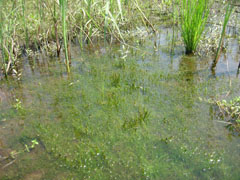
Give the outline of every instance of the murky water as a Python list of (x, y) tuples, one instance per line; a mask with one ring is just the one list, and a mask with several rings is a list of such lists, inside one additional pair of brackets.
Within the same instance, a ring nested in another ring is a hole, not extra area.
[(169, 29), (164, 29), (160, 36), (152, 38), (157, 41), (148, 41), (138, 50), (125, 49), (118, 47), (112, 48), (108, 47), (88, 52), (82, 52), (78, 47), (74, 47), (74, 55), (72, 73), (67, 76), (64, 65), (56, 59), (49, 59), (43, 56), (38, 59), (25, 59), (22, 81), (0, 81), (0, 179), (19, 179), (23, 180), (54, 179), (194, 179), (239, 179), (240, 152), (239, 141), (239, 136), (225, 127), (226, 123), (217, 116), (217, 107), (204, 101), (200, 101), (198, 97), (205, 99), (216, 97), (230, 99), (239, 94), (239, 79), (236, 75), (239, 58), (239, 44), (234, 39), (229, 46), (227, 53), (221, 57), (214, 74), (210, 70), (212, 58), (204, 58), (184, 56), (182, 47), (176, 44), (174, 56), (168, 43), (171, 38)]

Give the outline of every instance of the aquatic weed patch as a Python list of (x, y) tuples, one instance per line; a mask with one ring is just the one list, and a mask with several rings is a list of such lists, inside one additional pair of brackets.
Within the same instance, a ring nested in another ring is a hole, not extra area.
[[(152, 73), (145, 70), (132, 58), (127, 58), (124, 66), (115, 66), (123, 61), (117, 58), (110, 60), (104, 57), (98, 58), (89, 57), (85, 58), (89, 60), (83, 64), (81, 74), (75, 73), (68, 79), (55, 80), (52, 87), (47, 83), (42, 84), (41, 89), (42, 98), (39, 106), (47, 99), (47, 110), (42, 117), (40, 111), (34, 108), (29, 113), (33, 114), (37, 111), (36, 121), (32, 122), (33, 127), (28, 130), (30, 136), (38, 136), (51, 157), (60, 167), (69, 169), (73, 177), (89, 179), (134, 179), (138, 178), (147, 179), (159, 179), (159, 177), (177, 179), (176, 177), (183, 179), (194, 177), (221, 176), (221, 168), (217, 168), (219, 156), (217, 152), (213, 157), (212, 152), (201, 149), (200, 143), (188, 136), (197, 110), (194, 110), (194, 98), (197, 94), (197, 83), (184, 80), (190, 75), (175, 73), (170, 75), (159, 70)], [(73, 72), (78, 70), (77, 66)], [(213, 160), (209, 162), (211, 156)], [(218, 172), (219, 176), (214, 173)]]
[[(11, 107), (13, 113), (10, 118), (10, 112), (2, 116), (7, 119), (12, 118), (24, 120), (23, 133), (12, 141), (16, 144), (23, 142), (28, 143), (28, 140), (37, 139), (41, 145), (43, 153), (49, 157), (44, 163), (52, 162), (46, 172), (54, 170), (43, 178), (54, 179), (64, 173), (65, 177), (85, 179), (191, 179), (215, 177), (219, 179), (237, 177), (239, 170), (235, 168), (239, 161), (233, 160), (234, 164), (224, 161), (229, 159), (225, 152), (235, 148), (227, 145), (226, 141), (219, 141), (224, 135), (213, 126), (211, 110), (211, 105), (200, 103), (198, 97), (202, 95), (208, 97), (225, 91), (229, 88), (223, 81), (227, 83), (228, 78), (219, 78), (207, 80), (209, 75), (199, 76), (197, 60), (184, 57), (180, 60), (177, 70), (163, 69), (158, 60), (150, 60), (142, 63), (138, 60), (143, 57), (129, 55), (125, 57), (125, 53), (118, 52), (109, 54), (104, 55), (97, 54), (82, 55), (80, 59), (75, 59), (72, 69), (72, 73), (68, 75), (62, 70), (64, 66), (56, 66), (56, 62), (42, 71), (31, 74), (32, 78), (28, 76), (21, 81), (20, 91), (16, 94), (17, 102), (14, 98)], [(30, 174), (33, 169), (23, 170), (29, 160), (22, 164), (21, 177), (25, 177), (25, 172)], [(36, 168), (45, 166), (42, 161), (33, 165)]]
[(209, 103), (217, 105), (218, 108), (217, 113), (219, 117), (225, 121), (226, 121), (227, 125), (226, 126), (229, 130), (233, 132), (233, 134), (237, 133), (238, 135), (240, 132), (240, 97), (236, 97), (231, 100), (228, 101), (224, 100), (208, 100)]

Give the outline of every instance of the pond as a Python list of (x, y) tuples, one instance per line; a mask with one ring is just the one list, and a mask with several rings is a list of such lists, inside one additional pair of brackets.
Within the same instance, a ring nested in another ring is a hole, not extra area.
[(169, 44), (171, 37), (171, 29), (163, 28), (160, 34), (151, 38), (136, 49), (128, 48), (121, 45), (108, 46), (101, 45), (83, 52), (78, 46), (73, 46), (73, 56), (71, 74), (67, 74), (64, 64), (57, 59), (44, 56), (37, 58), (25, 58), (22, 65), (24, 70), (20, 82), (14, 79), (0, 80), (0, 180), (8, 180), (73, 179), (193, 179), (239, 179), (240, 169), (240, 142), (239, 135), (226, 128), (225, 122), (218, 117), (216, 106), (204, 100), (216, 97), (228, 99), (239, 95), (239, 79), (236, 75), (239, 61), (239, 42), (234, 40), (229, 45), (226, 53), (221, 56), (215, 72), (210, 71), (212, 57), (185, 56), (183, 47), (179, 45), (175, 46), (173, 55)]

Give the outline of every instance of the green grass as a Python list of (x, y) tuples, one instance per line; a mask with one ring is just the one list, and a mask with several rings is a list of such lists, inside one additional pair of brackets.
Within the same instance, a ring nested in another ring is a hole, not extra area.
[[(126, 0), (109, 1), (101, 0), (90, 0), (84, 1), (80, 0), (66, 1), (68, 0), (52, 1), (28, 1), (24, 0), (18, 1), (12, 1), (2, 0), (1, 3), (4, 4), (1, 13), (2, 18), (1, 23), (5, 22), (6, 26), (2, 26), (1, 35), (1, 54), (4, 57), (0, 65), (3, 70), (10, 56), (8, 52), (12, 52), (11, 45), (14, 44), (14, 47), (19, 47), (29, 52), (28, 48), (35, 50), (47, 51), (50, 49), (56, 49), (56, 54), (60, 57), (61, 44), (64, 47), (65, 63), (67, 67), (67, 71), (70, 71), (70, 54), (68, 50), (70, 42), (77, 37), (82, 48), (86, 42), (92, 45), (98, 40), (105, 40), (105, 42), (114, 42), (111, 40), (114, 40), (125, 43), (125, 39), (124, 34), (128, 34), (127, 31), (146, 24), (141, 20), (149, 21), (146, 15), (153, 9), (145, 7), (145, 3), (141, 2)], [(13, 15), (9, 16), (9, 12), (13, 12)], [(10, 30), (6, 30), (7, 25)], [(12, 62), (8, 65), (12, 67)], [(55, 46), (54, 48), (50, 46)]]
[(210, 10), (209, 4), (209, 0), (182, 0), (182, 4), (180, 12), (181, 16), (181, 21), (180, 19), (181, 27), (181, 34), (183, 39), (184, 45), (185, 43), (186, 54), (190, 54), (197, 50), (196, 49), (202, 34), (205, 28)]
[[(52, 1), (48, 0), (44, 1), (34, 1), (30, 0), (12, 1), (2, 0), (1, 2), (4, 6), (1, 12), (2, 19), (0, 23), (5, 26), (1, 26), (0, 38), (2, 58), (0, 68), (7, 70), (6, 65), (11, 69), (16, 59), (20, 61), (15, 54), (10, 54), (14, 51), (18, 50), (18, 55), (25, 49), (27, 53), (29, 48), (35, 52), (39, 50), (45, 52), (53, 50), (51, 54), (61, 57), (61, 48), (65, 56), (65, 63), (68, 71), (70, 71), (70, 45), (73, 40), (78, 39), (80, 45), (83, 50), (85, 44), (95, 45), (94, 43), (103, 40), (105, 42), (118, 42), (132, 45), (137, 42), (139, 37), (134, 36), (134, 30), (139, 29), (145, 26), (148, 32), (158, 32), (157, 26), (162, 23), (159, 19), (167, 19), (161, 17), (162, 15), (168, 17), (172, 16), (173, 21), (177, 24), (180, 20), (183, 40), (186, 48), (186, 54), (196, 51), (197, 45), (204, 30), (210, 9), (209, 4), (209, 0), (186, 0), (164, 1), (160, 3), (156, 1), (122, 0), (78, 0), (66, 1), (68, 0)], [(174, 51), (174, 42), (178, 40), (173, 34), (172, 43), (172, 54)], [(182, 8), (177, 13), (177, 6)], [(174, 28), (174, 34), (177, 34), (175, 27)]]
[(66, 16), (67, 10), (67, 2), (68, 4), (67, 0), (59, 0), (60, 5), (61, 9), (62, 23), (62, 29), (64, 42), (65, 56), (65, 62), (67, 69), (68, 74), (70, 71), (70, 65), (68, 47), (68, 38), (67, 25), (66, 18), (67, 14)]
[[(0, 4), (1, 8), (1, 12), (0, 17), (1, 20), (0, 25), (0, 46), (2, 56), (1, 60), (3, 72), (6, 78), (10, 72), (12, 72), (16, 74), (16, 61), (19, 51), (18, 46), (14, 39), (16, 37), (15, 30), (15, 24), (17, 23), (16, 18), (16, 12), (19, 7), (17, 7), (15, 1), (9, 4), (3, 1), (2, 0)], [(9, 5), (9, 11), (4, 11), (8, 6), (6, 5)]]
[(7, 72), (6, 74), (5, 63), (5, 57), (3, 49), (4, 49), (4, 38), (3, 34), (4, 36), (3, 29), (4, 22), (3, 19), (3, 3), (4, 2), (0, 1), (0, 43), (2, 51), (1, 53), (2, 57), (2, 65), (3, 71), (6, 76)]
[(26, 21), (25, 10), (26, 3), (25, 0), (22, 0), (22, 19), (24, 27), (25, 36), (26, 48), (30, 47), (29, 46), (29, 38), (27, 25)]
[(234, 6), (232, 5), (230, 4), (232, 3), (228, 3), (227, 8), (226, 6), (226, 11), (223, 24), (221, 35), (219, 42), (219, 43), (215, 57), (212, 65), (212, 69), (214, 69), (215, 68), (220, 56), (220, 53), (223, 45), (226, 29), (228, 22), (233, 11)]

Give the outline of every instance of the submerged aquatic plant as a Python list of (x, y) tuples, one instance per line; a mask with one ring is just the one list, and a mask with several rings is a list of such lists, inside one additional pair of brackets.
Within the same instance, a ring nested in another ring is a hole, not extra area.
[(134, 117), (130, 118), (125, 120), (123, 125), (122, 126), (123, 129), (134, 129), (136, 131), (138, 127), (140, 127), (145, 124), (147, 124), (149, 120), (150, 112), (147, 108), (143, 107), (139, 107), (138, 112)]
[(186, 50), (186, 54), (190, 54), (194, 52), (196, 49), (202, 34), (205, 28), (207, 21), (210, 9), (210, 4), (209, 0), (183, 0), (182, 3), (182, 10), (180, 11), (181, 15), (181, 21), (180, 19), (181, 27), (181, 33), (185, 46)]

